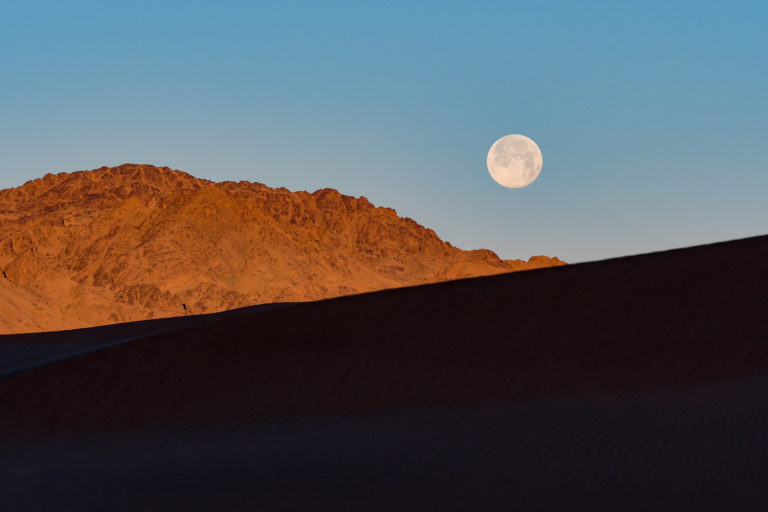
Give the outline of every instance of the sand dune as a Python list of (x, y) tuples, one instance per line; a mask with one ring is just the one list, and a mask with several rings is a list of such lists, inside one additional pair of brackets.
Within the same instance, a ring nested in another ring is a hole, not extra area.
[[(0, 380), (0, 431), (6, 481), (14, 483), (4, 496), (19, 510), (58, 508), (169, 509), (338, 508), (531, 509), (759, 509), (766, 504), (761, 482), (768, 480), (765, 400), (768, 387), (768, 236), (731, 242), (583, 264), (391, 290), (206, 319), (183, 318), (167, 332), (127, 326), (105, 327), (89, 340), (107, 343), (137, 328), (134, 340), (11, 373)], [(9, 354), (26, 341), (40, 344), (73, 341), (71, 332), (0, 337)]]
[(768, 443), (765, 398), (768, 394), (768, 375), (759, 375), (641, 391), (569, 395), (535, 400), (446, 407), (388, 408), (332, 414), (290, 414), (189, 425), (176, 423), (83, 432), (59, 431), (42, 439), (27, 436), (3, 441), (0, 497), (9, 510), (128, 510), (133, 511), (298, 510), (765, 510), (768, 505), (765, 489)]
[(209, 314), (166, 318), (47, 333), (43, 336), (39, 333), (31, 333), (9, 336), (0, 336), (0, 377), (24, 371), (31, 368), (48, 364), (102, 348), (175, 331), (187, 329), (224, 319), (266, 311), (291, 305), (290, 303), (273, 303), (242, 308)]

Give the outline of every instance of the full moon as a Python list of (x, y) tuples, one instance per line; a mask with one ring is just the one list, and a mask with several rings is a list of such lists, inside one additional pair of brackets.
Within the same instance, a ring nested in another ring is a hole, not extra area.
[(529, 138), (518, 134), (511, 134), (498, 139), (491, 147), (487, 156), (487, 167), (492, 178), (502, 186), (510, 188), (522, 188), (536, 180), (540, 173), (543, 161), (541, 151), (535, 142)]

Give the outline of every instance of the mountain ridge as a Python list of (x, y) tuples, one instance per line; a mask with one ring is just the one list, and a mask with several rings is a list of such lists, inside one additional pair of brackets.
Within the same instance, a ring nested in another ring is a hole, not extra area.
[(126, 164), (87, 171), (50, 174), (15, 188), (0, 190), (0, 267), (7, 275), (0, 282), (0, 333), (58, 330), (184, 314), (205, 313), (270, 302), (314, 300), (369, 291), (565, 264), (556, 258), (535, 256), (528, 260), (503, 260), (490, 250), (463, 251), (440, 239), (434, 231), (409, 218), (399, 217), (394, 209), (374, 206), (367, 198), (347, 196), (331, 188), (294, 192), (253, 182), (215, 182), (165, 167)]

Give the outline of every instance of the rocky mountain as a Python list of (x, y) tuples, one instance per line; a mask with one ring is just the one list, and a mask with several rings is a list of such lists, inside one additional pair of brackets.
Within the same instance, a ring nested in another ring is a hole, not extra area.
[(329, 188), (310, 193), (271, 188), (255, 182), (210, 182), (176, 170), (145, 165), (124, 164), (118, 167), (48, 175), (19, 187), (0, 191), (0, 292), (0, 333), (57, 330), (169, 316), (213, 312), (254, 304), (281, 301), (306, 301), (382, 289), (565, 264), (556, 258), (536, 256), (528, 260), (502, 260), (489, 250), (463, 251), (442, 240), (432, 231), (388, 208), (375, 207), (364, 197), (349, 197)]

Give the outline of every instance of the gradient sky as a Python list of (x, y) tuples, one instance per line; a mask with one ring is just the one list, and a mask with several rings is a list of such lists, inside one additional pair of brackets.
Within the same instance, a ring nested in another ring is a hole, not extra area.
[[(442, 238), (464, 249), (487, 247), (509, 259), (545, 253), (575, 262), (768, 233), (768, 8), (764, 2), (551, 2), (541, 3), (487, 2), (204, 2), (187, 0), (160, 2), (1, 2), (0, 26), (0, 188), (16, 186), (49, 172), (81, 170), (128, 162), (164, 165), (212, 180), (250, 180), (301, 191), (333, 186), (345, 194), (362, 195), (434, 229)], [(510, 133), (522, 133), (538, 143), (545, 159), (540, 178), (526, 189), (510, 190), (495, 184), (485, 167), (486, 151), (497, 138)]]

